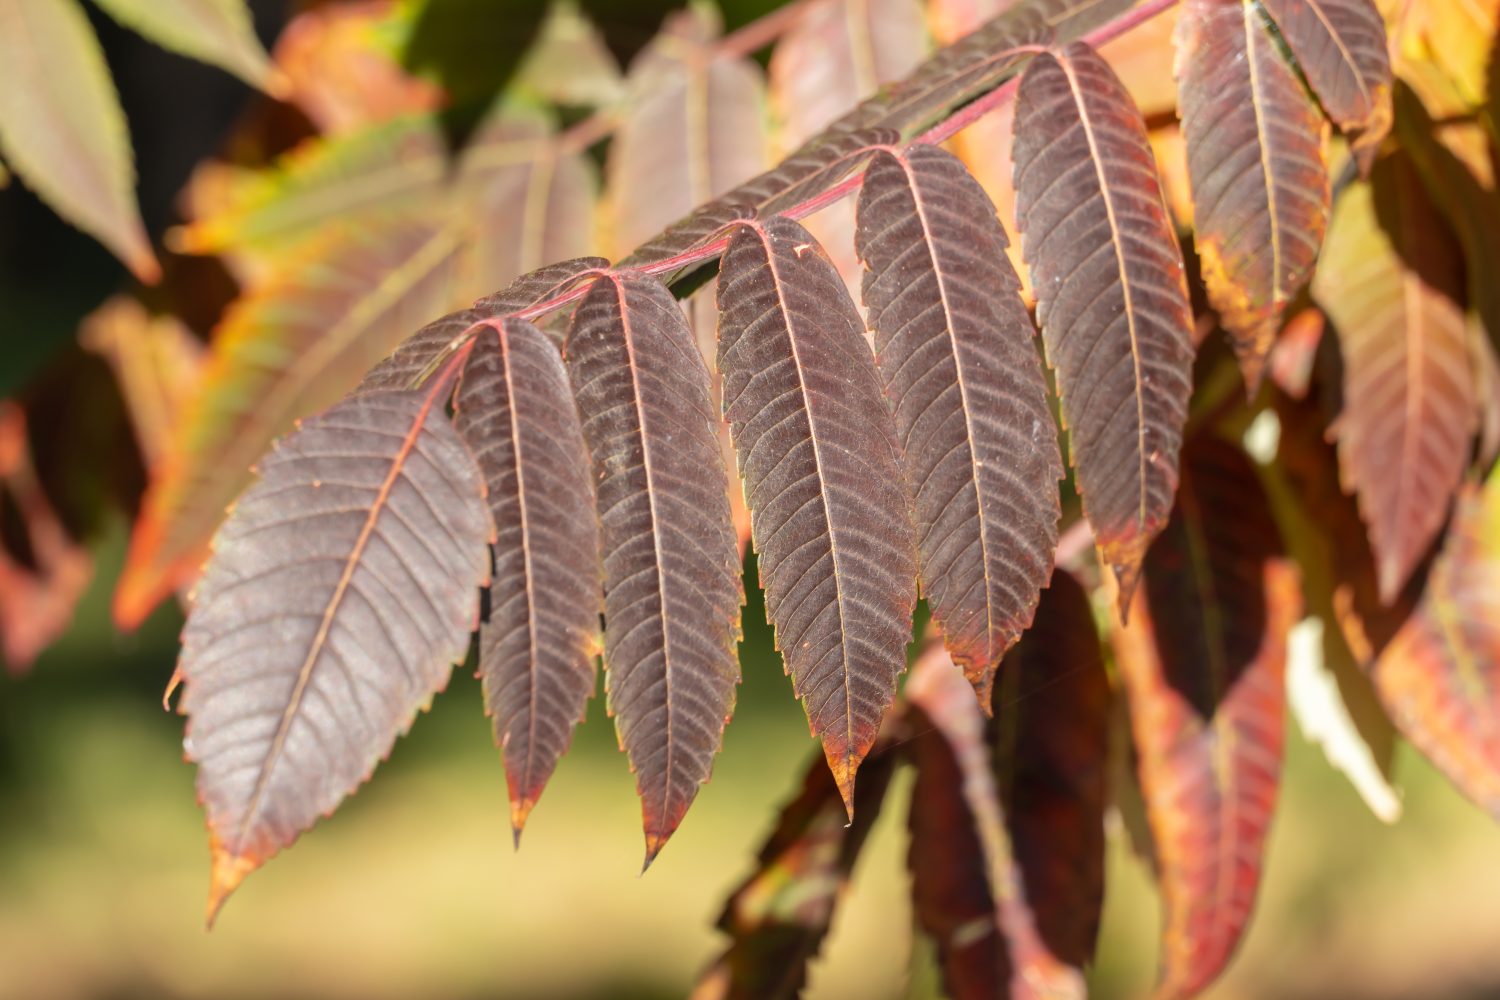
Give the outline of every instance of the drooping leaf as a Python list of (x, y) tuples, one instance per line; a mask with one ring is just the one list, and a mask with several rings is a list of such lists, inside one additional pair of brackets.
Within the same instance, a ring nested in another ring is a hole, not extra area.
[(736, 647), (742, 584), (706, 370), (680, 306), (665, 287), (651, 278), (610, 275), (595, 282), (578, 307), (566, 340), (566, 355), (593, 468), (603, 543), (606, 621), (604, 659), (609, 703), (642, 799), (648, 865), (677, 827), (709, 772), (732, 708), (739, 671)]
[(1492, 476), (1483, 489), (1469, 484), (1459, 493), (1451, 527), (1415, 611), (1377, 660), (1371, 675), (1385, 707), (1405, 737), (1429, 758), (1465, 795), (1492, 814), (1500, 816), (1500, 681), (1500, 620), (1494, 612), (1500, 599), (1500, 477)]
[(1030, 623), (1039, 593), (1051, 574), (1060, 511), (1056, 484), (1063, 473), (1045, 379), (1033, 342), (1035, 333), (1005, 251), (1008, 240), (984, 192), (955, 157), (933, 146), (917, 146), (905, 154), (878, 153), (867, 171), (858, 205), (857, 249), (866, 265), (863, 296), (873, 328), (881, 377), (893, 405), (915, 507), (923, 592), (949, 649), (987, 706), (990, 682), (1001, 657)]
[(100, 47), (77, 0), (0, 0), (0, 149), (10, 167), (60, 215), (104, 244), (144, 282), (153, 283), (160, 278), (160, 267), (152, 251), (134, 199), (134, 165), (126, 121)]
[(1334, 427), (1343, 482), (1357, 495), (1376, 558), (1380, 598), (1391, 604), (1439, 533), (1466, 467), (1478, 419), (1466, 321), (1462, 308), (1462, 261), (1452, 237), (1424, 194), (1408, 159), (1388, 156), (1374, 164), (1371, 181), (1352, 184), (1340, 197), (1312, 291), (1336, 331), (1344, 364), (1343, 411)]
[(339, 400), (374, 362), (386, 355), (410, 330), (449, 307), (464, 247), (459, 230), (451, 226), (402, 219), (351, 239), (333, 238), (316, 258), (286, 269), (275, 281), (236, 302), (218, 328), (197, 396), (182, 416), (169, 457), (154, 475), (133, 533), (127, 565), (116, 589), (114, 615), (121, 627), (133, 628), (167, 593), (188, 581), (197, 570), (207, 542), (230, 501), (250, 481), (249, 468), (275, 436), (289, 429), (294, 420)]
[(1351, 148), (1367, 174), (1380, 145), (1392, 128), (1392, 76), (1384, 24), (1373, 0), (1261, 0), (1326, 113), (1341, 129), (1352, 136)]
[(784, 217), (738, 227), (724, 255), (717, 291), (721, 313), (718, 364), (723, 380), (724, 401), (746, 489), (767, 612), (796, 694), (801, 698), (847, 804), (852, 810), (855, 771), (872, 745), (904, 665), (916, 589), (916, 548), (895, 428), (856, 309), (834, 267), (805, 229)]
[(281, 89), (280, 81), (275, 78), (267, 55), (257, 39), (249, 10), (243, 0), (96, 0), (116, 20), (170, 50), (221, 67), (263, 91), (274, 93)]
[(691, 995), (692, 1000), (791, 1000), (802, 993), (810, 962), (817, 956), (862, 847), (876, 821), (899, 756), (894, 739), (886, 739), (872, 751), (859, 783), (853, 822), (848, 820), (841, 794), (828, 769), (817, 762), (807, 771), (800, 794), (784, 807), (773, 830), (758, 855), (755, 871), (732, 893), (717, 924), (732, 940), (725, 953), (704, 971)]
[(464, 367), (455, 405), (455, 426), (483, 471), (496, 534), (488, 619), (481, 623), (479, 669), (497, 741), (504, 751), (514, 827), (517, 838), (594, 691), (600, 613), (603, 609), (601, 557), (588, 455), (559, 348), (533, 324), (509, 318), (480, 334)]
[(1249, 920), (1259, 882), (1266, 835), (1278, 792), (1285, 708), (1283, 682), (1287, 634), (1301, 613), (1295, 571), (1282, 555), (1281, 541), (1252, 465), (1234, 446), (1206, 439), (1189, 451), (1172, 518), (1145, 558), (1143, 594), (1138, 595), (1129, 625), (1116, 631), (1115, 644), (1128, 696), (1140, 777), (1157, 854), (1164, 913), (1163, 954), (1157, 995), (1164, 998), (1192, 996), (1212, 982), (1228, 962)]
[(1292, 66), (1285, 60), (1259, 6), (1252, 0), (1188, 0), (1177, 33), (1179, 103), (1193, 197), (1196, 244), (1210, 301), (1231, 338), (1250, 392), (1255, 393), (1288, 304), (1309, 281), (1328, 221), (1330, 185), (1323, 149), (1327, 127)]
[(1070, 433), (1070, 458), (1101, 557), (1118, 578), (1122, 615), (1134, 588), (1144, 550), (1167, 519), (1177, 479), (1177, 458), (1191, 385), (1192, 319), (1182, 258), (1163, 200), (1155, 164), (1140, 115), (1108, 66), (1083, 43), (1072, 43), (1059, 53), (1038, 55), (1022, 77), (1016, 112), (1015, 145), (1017, 216), (1038, 299), (1038, 315), (1051, 365), (1057, 372), (1064, 422)]
[(208, 814), (213, 858), (209, 919), (244, 877), (332, 810), (367, 777), (465, 654), (478, 614), (478, 588), (488, 581), (490, 524), (480, 470), (442, 411), (445, 381), (424, 392), (391, 392), (354, 397), (303, 423), (263, 460), (258, 482), (243, 494), (213, 542), (213, 554), (185, 628), (179, 670), (185, 685), (181, 707), (189, 717), (186, 754), (198, 764), (198, 794)]

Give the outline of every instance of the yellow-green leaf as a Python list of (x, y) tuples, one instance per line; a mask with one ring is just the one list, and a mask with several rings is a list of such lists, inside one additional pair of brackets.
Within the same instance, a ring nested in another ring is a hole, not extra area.
[(96, 0), (115, 20), (169, 50), (220, 67), (267, 93), (276, 93), (282, 88), (267, 55), (255, 34), (250, 12), (243, 0)]

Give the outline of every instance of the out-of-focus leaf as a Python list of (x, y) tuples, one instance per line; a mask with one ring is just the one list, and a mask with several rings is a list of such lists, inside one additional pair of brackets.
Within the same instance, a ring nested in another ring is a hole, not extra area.
[(1176, 34), (1179, 99), (1193, 196), (1196, 243), (1208, 296), (1232, 340), (1250, 393), (1255, 393), (1288, 304), (1309, 281), (1328, 222), (1330, 186), (1323, 150), (1327, 126), (1291, 65), (1285, 60), (1258, 4), (1252, 0), (1188, 0)]
[(1128, 624), (1113, 637), (1128, 696), (1139, 770), (1157, 855), (1164, 910), (1163, 955), (1157, 996), (1168, 998), (1195, 995), (1216, 978), (1230, 958), (1248, 922), (1261, 873), (1263, 849), (1279, 786), (1285, 709), (1283, 680), (1287, 634), (1300, 615), (1297, 573), (1283, 554), (1281, 539), (1254, 470), (1243, 453), (1225, 443), (1205, 439), (1187, 452), (1173, 518), (1145, 556), (1144, 587)]
[(69, 536), (37, 477), (28, 446), (25, 414), (17, 403), (0, 400), (0, 530), (14, 523), (24, 537), (13, 539), (0, 532), (0, 657), (13, 675), (26, 671), (40, 653), (67, 630), (78, 601), (92, 577), (92, 559)]
[(176, 317), (170, 315), (150, 316), (137, 299), (115, 295), (86, 318), (79, 333), (80, 344), (105, 358), (113, 371), (129, 411), (136, 438), (148, 468), (155, 467), (167, 453), (177, 425), (200, 377), (205, 350)]
[(189, 581), (201, 562), (205, 546), (229, 502), (250, 481), (249, 466), (296, 420), (336, 401), (414, 328), (450, 307), (464, 249), (463, 230), (451, 225), (399, 219), (352, 237), (336, 232), (309, 258), (286, 268), (276, 279), (235, 303), (218, 328), (196, 397), (182, 416), (169, 455), (153, 478), (132, 536), (128, 560), (115, 594), (114, 616), (121, 627), (133, 627), (169, 592)]
[(566, 370), (557, 346), (533, 324), (510, 318), (479, 335), (465, 364), (455, 404), (455, 426), (483, 471), (496, 534), (488, 618), (481, 623), (479, 670), (497, 741), (503, 749), (516, 837), (564, 751), (594, 689), (600, 613), (603, 609), (601, 555), (589, 461)]
[(1459, 494), (1453, 520), (1422, 597), (1412, 615), (1377, 660), (1372, 675), (1381, 699), (1404, 736), (1428, 757), (1468, 797), (1494, 815), (1500, 816), (1500, 665), (1500, 537), (1500, 478), (1492, 476), (1482, 489), (1469, 484)]
[(805, 776), (801, 793), (784, 807), (776, 825), (759, 854), (755, 871), (737, 888), (728, 901), (717, 926), (732, 938), (729, 947), (702, 975), (690, 997), (695, 1000), (789, 1000), (801, 994), (810, 962), (817, 956), (860, 851), (880, 812), (898, 757), (895, 740), (888, 737), (875, 745), (861, 774), (853, 821), (848, 820), (840, 791), (827, 768), (815, 762)]
[(1276, 342), (1268, 359), (1267, 372), (1273, 383), (1289, 397), (1300, 400), (1306, 397), (1311, 383), (1314, 365), (1327, 325), (1325, 315), (1315, 307), (1309, 307), (1293, 315), (1286, 323)]
[(244, 0), (96, 0), (117, 21), (168, 49), (201, 61), (219, 66), (267, 93), (279, 93), (285, 87), (274, 74), (267, 55), (256, 36), (250, 13)]
[[(1493, 0), (1424, 0), (1404, 5), (1396, 38), (1398, 71), (1405, 81), (1418, 90), (1434, 115), (1442, 119), (1474, 113), (1496, 139), (1499, 109), (1493, 100), (1496, 77), (1492, 68), (1496, 34), (1500, 27), (1500, 5)], [(1434, 76), (1442, 81), (1442, 102), (1435, 101)]]
[(1467, 325), (1462, 309), (1463, 261), (1450, 233), (1423, 192), (1409, 159), (1392, 155), (1376, 162), (1370, 181), (1351, 185), (1339, 199), (1312, 292), (1338, 334), (1344, 366), (1343, 410), (1334, 428), (1343, 483), (1357, 495), (1376, 558), (1381, 600), (1391, 604), (1437, 536), (1466, 467), (1478, 421)]
[(721, 313), (718, 361), (725, 402), (746, 491), (768, 616), (775, 628), (777, 644), (848, 807), (852, 810), (855, 772), (872, 745), (904, 665), (916, 595), (916, 540), (902, 474), (900, 444), (857, 310), (831, 262), (805, 228), (784, 217), (738, 226), (724, 255), (717, 291)]
[(127, 126), (100, 47), (77, 0), (0, 0), (0, 146), (10, 167), (64, 218), (100, 240), (143, 281), (154, 284), (161, 272), (140, 219), (134, 196), (134, 166)]
[(1259, 0), (1275, 22), (1280, 36), (1297, 61), (1305, 77), (1329, 117), (1351, 138), (1351, 149), (1366, 174), (1392, 125), (1392, 74), (1384, 25), (1373, 0)]
[(363, 781), (463, 657), (478, 616), (478, 588), (488, 582), (490, 524), (481, 472), (443, 411), (443, 396), (453, 383), (447, 379), (422, 392), (391, 392), (354, 397), (303, 423), (263, 460), (259, 481), (242, 496), (213, 542), (213, 554), (185, 628), (178, 670), (185, 683), (181, 709), (189, 717), (186, 754), (198, 764), (198, 794), (208, 814), (213, 859), (209, 920), (244, 877), (332, 810)]
[(1074, 42), (1058, 53), (1038, 55), (1023, 76), (1017, 105), (1015, 151), (1018, 218), (1038, 300), (1038, 314), (1051, 366), (1057, 371), (1063, 418), (1070, 433), (1070, 457), (1100, 555), (1118, 579), (1121, 613), (1128, 608), (1145, 549), (1167, 519), (1177, 478), (1177, 459), (1191, 386), (1192, 322), (1183, 261), (1166, 208), (1144, 124), (1117, 77), (1088, 45)]
[(512, 86), (551, 103), (576, 107), (601, 107), (611, 105), (622, 98), (625, 89), (619, 66), (597, 29), (580, 9), (576, 0), (554, 0), (536, 38), (517, 69)]
[(880, 375), (894, 407), (918, 530), (922, 590), (949, 649), (987, 707), (994, 667), (1031, 621), (1039, 592), (1051, 574), (1060, 512), (1056, 482), (1064, 475), (1045, 380), (1034, 345), (1035, 333), (1005, 252), (1008, 241), (983, 190), (954, 156), (929, 145), (902, 154), (878, 153), (866, 173), (858, 205), (857, 251), (864, 262), (863, 297), (875, 335)]
[(648, 866), (679, 824), (709, 773), (732, 709), (739, 670), (736, 646), (743, 589), (706, 369), (680, 306), (668, 290), (653, 278), (606, 275), (595, 282), (580, 303), (567, 336), (566, 353), (584, 433), (592, 457), (603, 543), (606, 627), (604, 657), (609, 703), (641, 797)]

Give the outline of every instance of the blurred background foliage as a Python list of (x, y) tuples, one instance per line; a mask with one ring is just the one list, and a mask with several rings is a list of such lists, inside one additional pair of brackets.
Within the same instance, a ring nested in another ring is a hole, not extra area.
[[(747, 610), (740, 703), (714, 777), (668, 851), (640, 878), (637, 798), (599, 697), (516, 853), (511, 848), (505, 786), (471, 669), (461, 669), (372, 784), (245, 889), (211, 936), (200, 923), (207, 858), (190, 768), (181, 761), (181, 721), (158, 704), (174, 663), (181, 612), (169, 601), (129, 635), (111, 625), (110, 605), (155, 448), (109, 370), (111, 330), (150, 328), (144, 313), (97, 311), (131, 280), (123, 265), (12, 179), (0, 192), (0, 396), (20, 403), (0, 412), (0, 440), (25, 435), (32, 458), (0, 504), (0, 532), (22, 563), (45, 557), (26, 512), (24, 480), (39, 483), (68, 537), (48, 590), (4, 621), (10, 667), (35, 664), (0, 683), (0, 997), (680, 997), (722, 945), (713, 924), (806, 764), (818, 757), (755, 602)], [(1211, 997), (1500, 997), (1500, 830), (1403, 744), (1391, 770), (1402, 798), (1399, 821), (1384, 825), (1295, 725), (1288, 727), (1287, 770), (1256, 919), (1240, 956)], [(345, 51), (332, 62), (349, 72), (297, 107), (260, 100), (252, 87), (213, 67), (163, 51), (89, 6), (131, 133), (141, 220), (162, 251), (163, 284), (136, 290), (147, 311), (181, 321), (143, 340), (157, 346), (161, 431), (175, 432), (180, 385), (196, 377), (198, 357), (242, 283), (253, 284), (264, 260), (177, 255), (170, 233), (193, 212), (183, 192), (206, 160), (261, 166), (318, 132), (337, 135), (349, 93), (423, 112), (448, 95), (442, 130), (451, 150), (464, 149), (493, 99), (539, 79), (523, 60), (547, 13), (543, 0), (407, 0), (341, 5), (382, 25), (369, 43), (409, 85), (379, 90), (387, 68), (370, 71)], [(933, 996), (937, 980), (925, 944), (912, 944), (902, 814), (910, 777), (900, 774), (810, 982), (813, 997)], [(1109, 880), (1094, 996), (1135, 997), (1151, 985), (1159, 917), (1150, 872), (1117, 814), (1110, 828)], [(656, 35), (675, 0), (582, 0), (614, 60), (623, 66)], [(254, 30), (290, 76), (298, 67), (285, 30), (294, 17), (340, 5), (253, 0)], [(1145, 43), (1116, 55), (1148, 116), (1172, 100), (1161, 51)], [(561, 126), (576, 125), (624, 84), (605, 78), (561, 109)], [(779, 6), (777, 0), (721, 0), (724, 28), (731, 32)]]

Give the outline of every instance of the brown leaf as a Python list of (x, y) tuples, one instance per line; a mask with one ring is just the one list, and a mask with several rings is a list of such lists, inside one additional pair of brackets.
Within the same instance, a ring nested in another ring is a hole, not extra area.
[(1121, 614), (1126, 612), (1146, 547), (1166, 521), (1177, 479), (1177, 459), (1191, 386), (1192, 319), (1182, 258), (1163, 199), (1157, 171), (1140, 115), (1110, 68), (1084, 43), (1073, 43), (1059, 53), (1038, 55), (1022, 79), (1016, 113), (1015, 158), (1018, 220), (1038, 299), (1038, 315), (1051, 365), (1057, 372), (1064, 422), (1070, 433), (1070, 457), (1100, 554), (1119, 580)]
[(954, 156), (932, 146), (918, 146), (904, 154), (878, 153), (867, 172), (858, 204), (857, 248), (865, 264), (863, 296), (875, 337), (880, 374), (894, 408), (918, 527), (922, 590), (951, 652), (987, 707), (994, 668), (1031, 621), (1039, 593), (1051, 574), (1060, 510), (1056, 483), (1063, 473), (1045, 379), (1033, 342), (1035, 333), (1005, 251), (1008, 241), (984, 192)]
[(1326, 127), (1292, 66), (1284, 58), (1259, 6), (1251, 0), (1188, 0), (1177, 33), (1179, 103), (1193, 195), (1196, 243), (1209, 298), (1231, 338), (1250, 394), (1255, 393), (1287, 307), (1310, 279), (1327, 226), (1331, 185), (1323, 151)]
[(851, 811), (855, 771), (873, 743), (904, 664), (916, 594), (916, 547), (895, 429), (855, 307), (831, 263), (804, 228), (778, 216), (765, 223), (738, 226), (724, 257), (717, 292), (721, 311), (718, 365), (724, 379), (724, 400), (746, 488), (767, 611), (794, 685)]
[(1141, 782), (1156, 847), (1164, 911), (1163, 954), (1158, 997), (1191, 997), (1212, 982), (1228, 962), (1249, 920), (1260, 876), (1265, 839), (1278, 792), (1285, 708), (1283, 684), (1287, 633), (1301, 613), (1296, 571), (1282, 555), (1281, 541), (1252, 465), (1236, 447), (1206, 440), (1189, 450), (1172, 520), (1147, 553), (1143, 587), (1128, 627), (1118, 629), (1113, 640), (1127, 691)]

